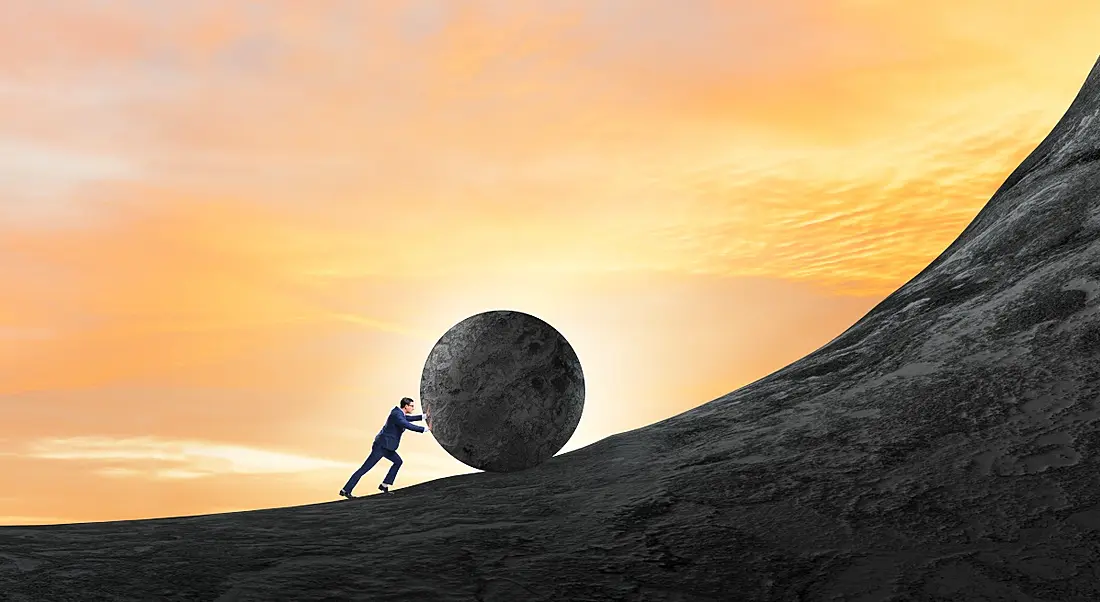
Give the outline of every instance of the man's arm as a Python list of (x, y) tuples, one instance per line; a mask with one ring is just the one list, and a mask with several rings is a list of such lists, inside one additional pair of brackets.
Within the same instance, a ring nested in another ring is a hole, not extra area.
[(423, 419), (423, 415), (409, 415), (405, 418), (409, 421), (412, 422), (418, 421)]
[(424, 427), (412, 424), (408, 421), (403, 413), (399, 413), (398, 418), (402, 426), (406, 429), (411, 430), (422, 433), (426, 430)]

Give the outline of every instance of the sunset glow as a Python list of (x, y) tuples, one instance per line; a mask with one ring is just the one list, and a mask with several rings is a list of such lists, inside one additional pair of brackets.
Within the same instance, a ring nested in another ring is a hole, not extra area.
[[(584, 366), (587, 389), (585, 416), (564, 452), (681, 413), (764, 376), (828, 342), (938, 256), (1063, 114), (1097, 57), (1100, 5), (1094, 1), (888, 0), (445, 2), (441, 1), (313, 2), (25, 2), (7, 8), (0, 31), (0, 524), (68, 522), (208, 513), (330, 500), (364, 456), (390, 408), (403, 396), (419, 397), (420, 369), (434, 341), (463, 317), (490, 309), (516, 309), (544, 318), (569, 339)], [(468, 471), (429, 437), (407, 433), (398, 487)], [(362, 482), (368, 494), (390, 466), (383, 460)]]

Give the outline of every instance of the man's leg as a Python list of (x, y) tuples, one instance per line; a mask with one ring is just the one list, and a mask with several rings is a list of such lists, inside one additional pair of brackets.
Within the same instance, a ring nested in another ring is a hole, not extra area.
[(360, 468), (353, 473), (342, 490), (344, 492), (350, 494), (352, 490), (357, 484), (361, 477), (369, 471), (384, 455), (384, 450), (377, 445), (373, 445), (371, 452)]
[(382, 483), (387, 488), (393, 485), (398, 472), (403, 462), (402, 458), (397, 453), (395, 450), (383, 450), (382, 452), (384, 456), (393, 463)]

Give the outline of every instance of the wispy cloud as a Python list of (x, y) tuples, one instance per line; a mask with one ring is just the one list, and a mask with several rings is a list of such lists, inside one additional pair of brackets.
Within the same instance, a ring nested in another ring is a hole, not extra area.
[(0, 515), (0, 525), (9, 526), (31, 525), (60, 524), (74, 522), (70, 519), (57, 517), (47, 516), (17, 515)]
[(347, 469), (351, 464), (309, 456), (268, 450), (252, 447), (183, 440), (169, 440), (150, 437), (120, 438), (99, 437), (44, 438), (31, 442), (24, 455), (35, 459), (65, 460), (109, 464), (93, 469), (97, 475), (111, 478), (154, 477), (162, 479), (187, 479), (230, 474), (285, 474), (338, 468)]
[(75, 223), (95, 223), (97, 210), (101, 210), (103, 204), (93, 199), (82, 198), (77, 192), (89, 185), (107, 182), (117, 182), (138, 179), (141, 169), (128, 158), (101, 152), (76, 150), (57, 143), (52, 145), (20, 140), (0, 139), (0, 228), (53, 226)]
[(877, 154), (866, 148), (813, 153), (752, 174), (726, 176), (719, 167), (684, 180), (680, 213), (683, 219), (654, 230), (650, 253), (691, 272), (727, 276), (758, 276), (810, 283), (844, 295), (886, 295), (917, 273), (949, 245), (978, 212), (1007, 175), (1041, 139), (1041, 130), (1052, 125), (1033, 116), (1008, 116), (991, 122), (991, 132), (960, 139), (956, 129), (924, 137), (920, 146), (902, 151), (882, 148)]

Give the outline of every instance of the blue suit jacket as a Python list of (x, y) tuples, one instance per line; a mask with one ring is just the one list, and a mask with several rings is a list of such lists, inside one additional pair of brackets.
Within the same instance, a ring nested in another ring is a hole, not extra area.
[(410, 415), (406, 416), (402, 410), (398, 407), (394, 407), (391, 411), (385, 424), (376, 436), (374, 442), (383, 448), (389, 450), (396, 450), (399, 445), (402, 433), (406, 429), (412, 430), (418, 432), (424, 432), (426, 428), (413, 424), (409, 421), (417, 421), (422, 420), (423, 415)]

